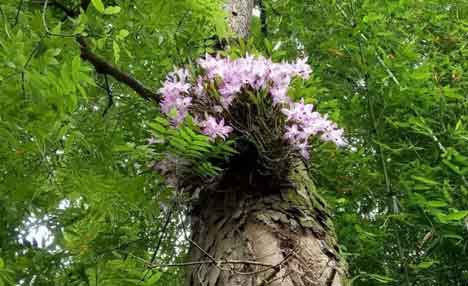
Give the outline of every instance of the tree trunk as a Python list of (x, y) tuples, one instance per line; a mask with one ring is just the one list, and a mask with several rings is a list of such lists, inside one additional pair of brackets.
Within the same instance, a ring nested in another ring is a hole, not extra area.
[(243, 38), (247, 38), (249, 34), (252, 14), (252, 11), (254, 7), (254, 0), (231, 0), (226, 3), (225, 9), (228, 15), (228, 19), (229, 25), (233, 33), (235, 33), (238, 37)]
[[(232, 168), (215, 189), (202, 193), (198, 202), (191, 211), (191, 245), (188, 256), (191, 266), (187, 268), (186, 286), (297, 286), (345, 286), (346, 265), (340, 258), (332, 221), (325, 203), (318, 195), (303, 163), (299, 162), (292, 163), (286, 184), (275, 182), (248, 169), (250, 164), (240, 160), (241, 167)], [(242, 39), (248, 36), (254, 0), (231, 0), (226, 5), (231, 29)]]
[(191, 212), (192, 228), (192, 244), (189, 254), (190, 260), (204, 262), (191, 266), (188, 270), (187, 285), (193, 286), (268, 285), (274, 286), (278, 285), (316, 285), (339, 286), (344, 285), (345, 273), (345, 266), (339, 255), (332, 222), (325, 204), (318, 194), (302, 163), (297, 163), (292, 168), (289, 178), (289, 186), (270, 189), (268, 182), (256, 182), (252, 184), (250, 179), (244, 175), (231, 174), (221, 185), (218, 190), (205, 193)]

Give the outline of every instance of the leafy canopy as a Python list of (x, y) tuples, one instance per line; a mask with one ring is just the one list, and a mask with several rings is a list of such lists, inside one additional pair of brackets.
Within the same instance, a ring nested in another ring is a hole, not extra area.
[[(94, 67), (80, 57), (80, 47), (74, 36), (78, 34), (84, 36), (93, 52), (156, 91), (169, 71), (215, 50), (217, 39), (227, 35), (221, 1), (184, 0), (180, 1), (94, 1), (81, 12), (78, 0), (50, 1), (44, 15), (42, 1), (3, 0), (0, 5), (0, 270), (0, 285), (182, 285), (182, 270), (175, 268), (149, 271), (145, 264), (155, 252), (158, 263), (184, 260), (183, 209), (172, 201), (173, 194), (166, 189), (159, 174), (151, 171), (142, 148), (149, 136), (149, 124), (159, 115), (157, 106), (138, 97), (132, 89), (111, 77), (96, 73)], [(311, 170), (316, 182), (335, 209), (335, 219), (340, 243), (350, 266), (350, 273), (355, 285), (465, 285), (468, 280), (467, 244), (468, 176), (467, 24), (468, 4), (461, 0), (392, 1), (346, 0), (299, 0), (273, 1), (263, 0), (263, 17), (254, 17), (251, 39), (246, 43), (231, 46), (232, 54), (242, 56), (247, 51), (258, 51), (275, 61), (288, 60), (308, 55), (313, 69), (310, 81), (293, 85), (292, 92), (312, 103), (347, 130), (355, 152), (343, 152), (327, 145), (315, 145)], [(79, 16), (67, 18), (58, 2), (74, 10)], [(166, 228), (168, 213), (173, 213)]]

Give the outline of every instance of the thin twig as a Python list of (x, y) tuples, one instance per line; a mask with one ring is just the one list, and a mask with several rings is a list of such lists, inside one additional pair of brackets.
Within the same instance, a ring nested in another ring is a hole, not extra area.
[(1, 14), (4, 21), (4, 29), (7, 36), (7, 38), (11, 38), (11, 36), (9, 32), (8, 25), (8, 20), (1, 5), (0, 6), (0, 14)]
[(17, 25), (19, 21), (20, 12), (21, 12), (24, 1), (25, 0), (20, 0), (19, 4), (18, 5), (16, 14), (15, 19), (15, 20), (12, 26), (13, 26), (13, 27)]
[(210, 260), (196, 261), (174, 264), (163, 264), (149, 265), (148, 267), (154, 268), (165, 267), (180, 267), (196, 265), (209, 264), (213, 264), (219, 266), (224, 264), (239, 265), (237, 264), (246, 265), (251, 265), (258, 266), (267, 267), (267, 268), (255, 271), (247, 272), (243, 272), (235, 271), (228, 269), (220, 268), (220, 270), (225, 271), (232, 271), (237, 274), (242, 275), (253, 275), (268, 271), (269, 270), (278, 268), (288, 260), (292, 255), (295, 251), (291, 251), (288, 255), (283, 258), (283, 260), (276, 264), (268, 264), (256, 261), (246, 260)]
[(285, 274), (281, 276), (276, 278), (269, 281), (264, 280), (260, 286), (265, 286), (269, 285), (274, 282), (278, 280), (283, 279), (283, 280), (288, 276), (289, 276), (296, 271), (292, 270), (291, 270), (285, 273)]
[(112, 107), (113, 103), (113, 96), (112, 91), (109, 84), (108, 79), (108, 78), (107, 74), (104, 75), (105, 81), (105, 87), (108, 97), (108, 103), (106, 107), (103, 112), (102, 116), (104, 117), (110, 109)]
[[(242, 260), (202, 260), (200, 261), (192, 261), (180, 263), (158, 264), (147, 264), (149, 268), (173, 267), (181, 267), (197, 265), (208, 264), (222, 265), (223, 264), (235, 264), (233, 265), (240, 264), (251, 265), (267, 267), (275, 267), (275, 265), (268, 264), (259, 262), (258, 261)], [(228, 271), (227, 269), (224, 270)]]
[(55, 33), (50, 31), (47, 24), (46, 16), (48, 4), (48, 0), (44, 0), (42, 14), (42, 20), (44, 28), (47, 34), (52, 36), (67, 37), (73, 37), (73, 38), (79, 35), (79, 33), (73, 34), (69, 34)]
[[(132, 254), (132, 256), (141, 261), (149, 268), (177, 267), (183, 267), (196, 265), (211, 264), (219, 265), (228, 264), (238, 265), (236, 264), (260, 266), (268, 268), (257, 271), (249, 272), (235, 272), (238, 274), (248, 275), (252, 275), (267, 271), (271, 269), (277, 268), (286, 262), (295, 252), (294, 250), (284, 257), (283, 260), (276, 264), (269, 264), (256, 261), (248, 260), (209, 260), (193, 261), (178, 263), (170, 263), (166, 264), (162, 263), (154, 264)], [(225, 271), (231, 271), (226, 269), (222, 269)]]
[(21, 72), (21, 78), (22, 94), (23, 98), (26, 97), (25, 86), (25, 72), (23, 72), (25, 71)]
[[(174, 200), (171, 206), (166, 215), (166, 220), (163, 226), (159, 232), (160, 234), (159, 238), (152, 256), (149, 265), (153, 264), (158, 252), (161, 245), (162, 241), (166, 234), (166, 230), (169, 224), (170, 220), (172, 216), (175, 205), (175, 200)], [(141, 282), (145, 280), (149, 272), (146, 272), (141, 279)]]
[(377, 54), (377, 51), (375, 51), (377, 59), (378, 59), (379, 63), (383, 66), (387, 73), (394, 82), (399, 86), (400, 86), (400, 83), (394, 74), (387, 66), (384, 62), (382, 58)]
[(260, 13), (261, 31), (264, 37), (268, 37), (268, 28), (267, 19), (266, 8), (264, 3), (263, 1), (265, 0), (259, 0), (258, 3)]
[(269, 266), (268, 268), (256, 271), (248, 272), (235, 272), (236, 274), (245, 275), (255, 275), (260, 273), (265, 272), (271, 269), (274, 269), (279, 267), (287, 261), (291, 257), (296, 253), (296, 250), (293, 250), (285, 256), (282, 261), (274, 265)]
[(258, 286), (264, 286), (271, 283), (269, 282), (281, 271), (281, 267), (277, 267), (273, 269), (275, 270), (273, 271), (264, 279), (263, 280), (261, 284)]

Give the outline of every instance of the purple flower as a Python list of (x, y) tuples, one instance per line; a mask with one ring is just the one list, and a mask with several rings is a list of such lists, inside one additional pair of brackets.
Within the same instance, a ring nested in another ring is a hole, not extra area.
[(219, 55), (216, 58), (211, 56), (207, 53), (204, 58), (201, 58), (197, 60), (197, 62), (205, 71), (209, 79), (213, 79), (217, 76), (221, 76), (223, 73), (224, 68), (228, 65), (229, 60), (227, 59), (220, 58)]
[(306, 57), (302, 59), (298, 59), (294, 65), (293, 63), (293, 67), (295, 74), (303, 78), (304, 79), (308, 79), (312, 71), (310, 67), (307, 63), (308, 58)]
[(196, 83), (194, 87), (193, 88), (193, 92), (195, 95), (196, 96), (200, 98), (206, 96), (206, 93), (203, 81), (203, 77), (199, 76), (196, 81)]
[(183, 94), (187, 94), (190, 87), (190, 84), (179, 82), (165, 81), (163, 87), (160, 88), (159, 91), (163, 98), (169, 98), (174, 99), (182, 95)]
[(241, 90), (242, 86), (243, 85), (239, 82), (231, 82), (227, 81), (225, 82), (224, 82), (220, 85), (219, 90), (220, 94), (224, 97), (228, 97), (233, 96)]
[(188, 110), (191, 105), (192, 98), (188, 95), (191, 85), (185, 81), (190, 77), (188, 70), (184, 69), (177, 69), (169, 74), (159, 91), (162, 97), (160, 104), (161, 108), (161, 111), (171, 118), (176, 126), (183, 121), (187, 114)]
[(314, 106), (311, 104), (304, 104), (304, 100), (302, 98), (301, 101), (297, 103), (291, 103), (289, 108), (284, 108), (281, 110), (283, 114), (287, 116), (287, 121), (295, 122), (299, 123), (304, 124), (310, 123), (316, 119), (319, 114), (315, 112), (314, 114), (313, 110)]
[(223, 107), (219, 105), (215, 105), (214, 107), (213, 105), (213, 110), (217, 113), (222, 113), (223, 111)]
[(288, 104), (292, 102), (290, 98), (288, 97), (287, 92), (287, 88), (285, 87), (274, 87), (270, 89), (270, 93), (272, 97), (274, 106), (275, 105), (282, 104)]
[(295, 145), (295, 146), (299, 151), (299, 152), (304, 159), (308, 160), (310, 159), (309, 146), (306, 141), (303, 142)]
[(313, 111), (313, 105), (309, 104), (305, 104), (303, 99), (299, 102), (290, 104), (289, 108), (284, 108), (280, 111), (286, 116), (286, 120), (289, 125), (286, 126), (286, 131), (283, 137), (302, 154), (305, 158), (309, 156), (307, 148), (307, 143), (310, 137), (316, 135), (320, 135), (320, 138), (324, 141), (334, 142), (338, 146), (346, 146), (347, 144), (343, 136), (343, 130), (337, 128), (337, 125), (331, 121), (327, 119), (327, 115), (322, 116), (320, 113)]
[(188, 110), (191, 105), (192, 97), (184, 97), (179, 95), (175, 96), (167, 96), (162, 98), (161, 105), (161, 111), (171, 118), (176, 126), (180, 124), (188, 114)]
[(284, 135), (284, 138), (288, 140), (288, 141), (292, 143), (297, 142), (298, 138), (299, 137), (300, 137), (301, 132), (299, 129), (297, 124), (293, 124), (292, 126), (286, 126), (286, 131)]
[(343, 138), (344, 129), (340, 129), (335, 126), (329, 130), (325, 131), (321, 136), (321, 138), (322, 140), (332, 142), (336, 144), (337, 146), (344, 147), (348, 145), (347, 141)]
[[(218, 83), (220, 95), (228, 98), (237, 94), (241, 91), (243, 87), (248, 86), (256, 90), (260, 90), (268, 88), (273, 99), (273, 105), (284, 104), (288, 104), (291, 102), (287, 95), (288, 88), (292, 79), (298, 76), (305, 79), (309, 77), (311, 70), (309, 65), (307, 65), (307, 58), (299, 59), (294, 63), (282, 62), (284, 63), (274, 63), (269, 59), (259, 56), (246, 55), (245, 57), (232, 60), (228, 58), (213, 57), (207, 54), (204, 58), (200, 59), (196, 62), (204, 69), (207, 79)], [(224, 106), (231, 105), (225, 100)]]
[(229, 107), (232, 103), (235, 98), (234, 94), (229, 96), (223, 96), (219, 98), (221, 106), (225, 108), (226, 109), (230, 108)]
[(206, 115), (206, 120), (200, 122), (200, 127), (202, 127), (202, 133), (209, 136), (214, 141), (217, 137), (221, 137), (224, 141), (229, 134), (229, 133), (233, 131), (233, 128), (229, 126), (224, 124), (224, 119), (221, 119), (218, 124), (215, 117), (208, 115), (207, 117)]
[(167, 79), (170, 79), (171, 81), (175, 81), (186, 82), (189, 78), (190, 80), (190, 74), (188, 70), (184, 68), (178, 68), (180, 69), (176, 69), (172, 72), (171, 72), (167, 75)]

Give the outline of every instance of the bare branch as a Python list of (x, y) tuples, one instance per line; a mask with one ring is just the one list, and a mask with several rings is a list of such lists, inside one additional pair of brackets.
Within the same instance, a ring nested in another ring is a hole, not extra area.
[(112, 90), (110, 86), (108, 81), (108, 77), (106, 73), (104, 76), (105, 82), (105, 88), (108, 95), (108, 104), (104, 110), (102, 116), (104, 117), (110, 109), (112, 107), (113, 103), (113, 95)]
[(24, 3), (24, 0), (20, 0), (19, 4), (18, 5), (16, 14), (15, 19), (15, 20), (12, 26), (16, 26), (18, 24), (21, 11), (22, 7)]
[(93, 65), (97, 73), (106, 75), (110, 75), (118, 81), (126, 85), (132, 89), (138, 94), (142, 97), (147, 100), (155, 101), (159, 101), (160, 97), (157, 93), (144, 86), (144, 85), (134, 78), (108, 62), (103, 58), (97, 55), (92, 51), (84, 37), (78, 36), (76, 39), (80, 45), (80, 49), (81, 53), (80, 55), (82, 59), (87, 61)]
[[(148, 268), (176, 267), (181, 267), (197, 265), (208, 264), (213, 264), (218, 266), (223, 265), (251, 265), (265, 267), (267, 268), (250, 272), (241, 272), (235, 271), (235, 273), (242, 275), (253, 275), (273, 269), (277, 269), (289, 259), (295, 252), (294, 249), (284, 257), (279, 263), (275, 264), (269, 264), (256, 261), (248, 260), (212, 260), (214, 259), (207, 260), (193, 261), (180, 263), (160, 264), (155, 264), (147, 261), (139, 257), (132, 255), (132, 256), (146, 264)], [(220, 270), (225, 271), (232, 271), (232, 270), (220, 268)]]
[(206, 264), (216, 264), (220, 265), (225, 264), (243, 264), (260, 266), (267, 267), (275, 267), (276, 265), (267, 264), (256, 261), (244, 260), (209, 260), (194, 261), (188, 262), (179, 263), (159, 264), (150, 263), (147, 261), (141, 258), (134, 255), (131, 255), (135, 258), (145, 263), (150, 268), (173, 267), (180, 267), (197, 265)]

